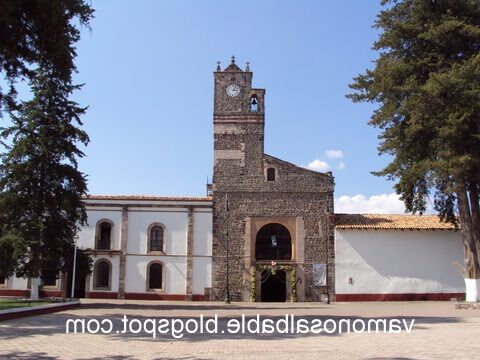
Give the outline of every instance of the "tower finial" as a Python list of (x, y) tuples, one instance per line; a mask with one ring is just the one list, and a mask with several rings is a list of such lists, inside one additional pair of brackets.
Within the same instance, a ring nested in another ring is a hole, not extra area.
[(249, 68), (250, 63), (248, 62), (246, 62), (246, 67), (245, 71), (248, 72), (250, 71), (250, 66)]
[(221, 62), (219, 61), (217, 61), (217, 64), (216, 71), (221, 71), (221, 67), (220, 66)]
[(231, 63), (234, 64), (235, 64), (235, 56), (232, 56), (231, 59)]

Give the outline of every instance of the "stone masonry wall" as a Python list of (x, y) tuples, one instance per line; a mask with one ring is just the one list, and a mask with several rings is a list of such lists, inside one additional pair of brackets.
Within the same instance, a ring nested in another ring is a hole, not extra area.
[[(249, 284), (244, 281), (251, 270), (244, 265), (247, 263), (244, 252), (246, 232), (245, 221), (247, 217), (277, 217), (302, 218), (304, 222), (305, 240), (305, 261), (297, 264), (304, 267), (305, 301), (319, 301), (321, 295), (326, 292), (326, 288), (313, 286), (312, 275), (312, 264), (326, 262), (326, 250), (328, 245), (329, 283), (331, 295), (334, 295), (334, 255), (333, 224), (331, 217), (333, 213), (333, 178), (328, 175), (314, 173), (265, 155), (264, 166), (274, 165), (278, 172), (278, 180), (274, 182), (267, 182), (263, 173), (255, 176), (239, 175), (237, 166), (225, 159), (225, 164), (219, 164), (216, 175), (213, 208), (214, 218), (213, 265), (213, 281), (214, 297), (218, 300), (224, 300), (226, 285), (226, 228), (228, 220), (229, 239), (230, 291), (233, 300), (241, 300), (243, 292), (249, 289)], [(226, 196), (228, 196), (229, 212), (226, 211)]]

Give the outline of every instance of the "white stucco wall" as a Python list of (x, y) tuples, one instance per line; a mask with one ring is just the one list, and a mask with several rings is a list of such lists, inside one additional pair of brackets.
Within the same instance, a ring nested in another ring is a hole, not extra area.
[(143, 293), (147, 292), (147, 267), (150, 262), (155, 261), (162, 263), (163, 267), (163, 286), (162, 293), (169, 294), (185, 294), (186, 284), (186, 257), (158, 256), (138, 256), (128, 255), (126, 261), (126, 286), (125, 291), (128, 293)]
[(207, 210), (200, 210), (194, 212), (194, 238), (193, 255), (208, 256), (212, 256), (212, 222), (213, 222), (211, 209)]
[(120, 250), (121, 217), (122, 218), (121, 208), (87, 208), (87, 224), (80, 229), (78, 236), (77, 246), (80, 248), (88, 248), (93, 249), (95, 246), (95, 236), (96, 226), (99, 221), (103, 219), (109, 220), (113, 223), (112, 234), (112, 250)]
[(193, 260), (193, 287), (192, 292), (195, 294), (203, 295), (205, 287), (211, 287), (212, 271), (212, 261), (211, 257), (195, 257)]
[[(336, 229), (335, 234), (336, 268), (336, 294), (380, 294), (413, 293), (447, 293), (464, 292), (464, 285), (462, 277), (452, 264), (455, 260), (463, 265), (463, 248), (460, 233), (451, 231), (351, 230), (342, 230)], [(349, 285), (349, 278), (353, 280)]]
[(211, 287), (212, 281), (212, 213), (211, 209), (205, 210), (194, 211), (194, 235), (193, 258), (193, 286), (192, 293), (203, 295), (205, 287)]
[(154, 223), (159, 223), (165, 226), (166, 231), (165, 238), (167, 255), (186, 255), (187, 249), (188, 209), (176, 209), (160, 208), (152, 210), (139, 209), (131, 208), (128, 214), (128, 231), (127, 254), (147, 254), (147, 232), (149, 227)]
[(12, 277), (8, 279), (7, 280), (7, 287), (13, 289), (19, 289), (23, 290), (27, 289), (28, 281), (28, 279), (26, 278), (22, 278)]

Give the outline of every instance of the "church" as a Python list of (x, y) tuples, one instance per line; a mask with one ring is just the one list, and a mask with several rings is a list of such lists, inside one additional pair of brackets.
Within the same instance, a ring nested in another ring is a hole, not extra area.
[[(89, 223), (81, 229), (77, 243), (93, 259), (93, 272), (76, 282), (75, 295), (79, 297), (101, 298), (204, 301), (242, 301), (287, 302), (409, 300), (440, 300), (461, 299), (465, 296), (463, 276), (455, 269), (454, 263), (463, 264), (463, 248), (460, 234), (450, 224), (440, 223), (436, 216), (365, 214), (336, 214), (334, 210), (334, 178), (332, 172), (322, 173), (303, 168), (264, 153), (265, 105), (266, 90), (253, 87), (253, 74), (248, 67), (241, 69), (233, 59), (223, 71), (219, 64), (214, 73), (214, 98), (213, 121), (214, 163), (212, 183), (208, 185), (206, 197), (194, 197), (90, 195), (84, 198)], [(25, 296), (31, 289), (31, 279), (13, 278), (0, 279), (0, 296)], [(43, 296), (61, 296), (66, 293), (66, 281), (61, 279), (42, 279), (41, 292)]]

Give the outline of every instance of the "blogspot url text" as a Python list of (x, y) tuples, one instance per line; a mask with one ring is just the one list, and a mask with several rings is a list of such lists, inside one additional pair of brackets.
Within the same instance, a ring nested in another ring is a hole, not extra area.
[(238, 318), (219, 318), (216, 313), (214, 316), (203, 316), (188, 318), (129, 318), (126, 314), (120, 319), (105, 318), (101, 319), (91, 318), (83, 318), (67, 319), (65, 325), (65, 333), (73, 334), (144, 334), (153, 338), (160, 336), (170, 336), (176, 339), (182, 339), (185, 335), (204, 334), (218, 335), (222, 334), (226, 335), (275, 334), (302, 334), (379, 333), (399, 334), (404, 333), (411, 334), (416, 319), (378, 318), (360, 318), (356, 319), (346, 318), (325, 318), (303, 317), (290, 314), (279, 317), (268, 317), (258, 314), (252, 317), (243, 315)]

